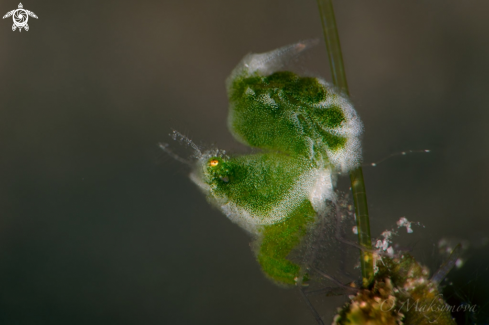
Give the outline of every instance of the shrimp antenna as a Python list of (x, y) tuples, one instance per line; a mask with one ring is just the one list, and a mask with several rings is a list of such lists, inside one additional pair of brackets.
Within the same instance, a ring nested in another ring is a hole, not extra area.
[(387, 156), (375, 162), (368, 164), (367, 164), (363, 166), (368, 166), (375, 167), (381, 163), (385, 162), (385, 161), (394, 157), (400, 156), (404, 156), (408, 154), (419, 153), (429, 153), (432, 151), (428, 149), (424, 149), (426, 150), (411, 150), (394, 153)]
[(172, 134), (169, 135), (174, 139), (172, 140), (179, 140), (179, 141), (184, 143), (194, 149), (196, 153), (196, 157), (201, 157), (202, 155), (202, 153), (199, 147), (190, 139), (181, 133), (175, 130), (174, 129)]
[(167, 147), (170, 146), (166, 143), (159, 143), (159, 147), (169, 156), (179, 162), (183, 163), (187, 165), (192, 166), (192, 163), (176, 154)]

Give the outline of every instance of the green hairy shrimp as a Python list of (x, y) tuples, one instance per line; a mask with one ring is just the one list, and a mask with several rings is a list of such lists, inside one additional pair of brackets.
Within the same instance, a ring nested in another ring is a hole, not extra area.
[(334, 188), (337, 175), (358, 167), (361, 157), (361, 149), (359, 137), (362, 132), (362, 124), (348, 98), (320, 78), (302, 77), (292, 72), (281, 70), (286, 63), (296, 57), (305, 49), (311, 46), (313, 42), (302, 42), (261, 54), (249, 54), (240, 62), (226, 82), (230, 105), (228, 123), (230, 131), (237, 140), (251, 147), (261, 149), (261, 153), (233, 156), (217, 149), (202, 152), (192, 143), (197, 152), (197, 162), (190, 177), (206, 195), (209, 201), (223, 212), (226, 216), (253, 236), (255, 253), (265, 275), (277, 283), (283, 285), (296, 285), (305, 273), (301, 266), (287, 259), (290, 252), (300, 244), (301, 240), (314, 225), (317, 216), (327, 214), (327, 201), (335, 199)]

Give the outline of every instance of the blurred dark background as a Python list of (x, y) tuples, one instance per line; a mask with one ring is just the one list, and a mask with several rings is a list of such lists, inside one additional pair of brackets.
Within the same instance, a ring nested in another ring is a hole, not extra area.
[[(207, 204), (204, 197), (187, 177), (188, 169), (162, 154), (156, 144), (167, 141), (173, 127), (200, 143), (213, 143), (230, 151), (241, 150), (226, 128), (227, 100), (223, 80), (247, 52), (262, 52), (305, 39), (323, 37), (315, 0), (285, 0), (48, 1), (23, 1), (24, 8), (33, 11), (40, 19), (29, 18), (30, 31), (11, 32), (12, 18), (0, 21), (0, 324), (316, 324), (297, 291), (278, 288), (264, 278), (249, 248), (248, 235)], [(489, 231), (488, 204), (489, 112), (489, 3), (485, 0), (459, 1), (341, 1), (335, 2), (348, 79), (354, 103), (365, 124), (364, 158), (367, 163), (403, 150), (432, 149), (431, 153), (394, 158), (377, 167), (365, 169), (373, 236), (394, 225), (401, 216), (422, 222), (434, 244), (442, 237), (455, 237), (471, 241), (475, 249), (470, 257), (471, 269), (454, 271), (474, 299), (487, 288), (489, 254), (482, 244)], [(329, 79), (325, 48), (321, 43), (311, 54), (308, 68)], [(18, 7), (17, 1), (1, 1), (2, 15)], [(329, 324), (332, 314), (324, 312), (325, 322)], [(337, 300), (331, 300), (330, 310), (337, 308)], [(429, 255), (434, 247), (424, 247)]]

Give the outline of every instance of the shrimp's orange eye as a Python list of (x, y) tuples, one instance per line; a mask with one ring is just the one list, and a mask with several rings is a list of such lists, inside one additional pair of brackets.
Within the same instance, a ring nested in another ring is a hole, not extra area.
[(211, 167), (214, 167), (218, 165), (219, 163), (220, 162), (216, 159), (214, 159), (209, 162), (209, 163)]

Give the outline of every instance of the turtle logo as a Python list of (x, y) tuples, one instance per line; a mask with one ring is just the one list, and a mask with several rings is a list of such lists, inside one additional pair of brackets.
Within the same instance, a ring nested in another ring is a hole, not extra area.
[(34, 18), (38, 19), (38, 16), (31, 11), (23, 9), (23, 7), (22, 3), (19, 3), (18, 8), (9, 12), (3, 16), (3, 19), (13, 16), (13, 21), (12, 30), (15, 31), (18, 27), (18, 29), (20, 33), (23, 27), (27, 32), (29, 29), (29, 27), (27, 23), (28, 21), (28, 17), (30, 16)]

